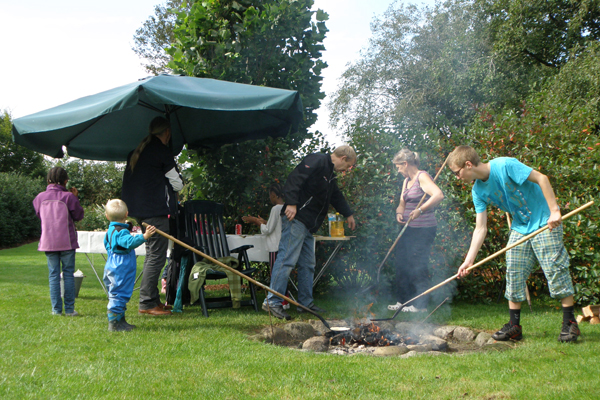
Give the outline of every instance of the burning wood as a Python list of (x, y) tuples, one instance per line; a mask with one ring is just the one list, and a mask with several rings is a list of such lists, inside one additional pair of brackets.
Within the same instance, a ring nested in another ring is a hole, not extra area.
[(397, 333), (380, 327), (374, 323), (361, 323), (354, 327), (340, 333), (334, 331), (327, 334), (330, 340), (330, 345), (352, 345), (354, 344), (380, 347), (394, 345), (406, 345), (417, 344), (418, 340), (413, 339), (408, 336), (404, 337)]

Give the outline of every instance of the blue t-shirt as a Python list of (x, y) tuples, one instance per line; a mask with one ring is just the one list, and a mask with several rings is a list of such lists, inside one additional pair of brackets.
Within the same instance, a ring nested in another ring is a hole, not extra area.
[(512, 224), (512, 229), (523, 235), (529, 234), (546, 225), (550, 215), (550, 211), (540, 186), (527, 180), (533, 169), (513, 158), (501, 157), (490, 161), (490, 175), (486, 181), (476, 180), (471, 191), (476, 213), (484, 212), (489, 204), (493, 204), (501, 209), (510, 213), (513, 219)]

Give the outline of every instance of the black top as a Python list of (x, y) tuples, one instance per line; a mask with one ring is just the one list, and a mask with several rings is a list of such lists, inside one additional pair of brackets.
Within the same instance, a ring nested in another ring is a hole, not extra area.
[(326, 216), (330, 203), (340, 213), (346, 217), (350, 217), (353, 213), (337, 185), (337, 180), (330, 154), (316, 153), (306, 156), (298, 166), (289, 175), (283, 190), (286, 201), (282, 209), (283, 216), (287, 205), (297, 205), (296, 219), (303, 223), (312, 234), (318, 230)]
[(142, 152), (132, 173), (130, 166), (130, 161), (133, 151), (128, 155), (127, 164), (123, 177), (122, 198), (127, 205), (130, 216), (139, 219), (169, 215), (175, 213), (177, 204), (177, 197), (165, 174), (177, 166), (169, 148), (157, 137), (153, 136), (150, 142)]

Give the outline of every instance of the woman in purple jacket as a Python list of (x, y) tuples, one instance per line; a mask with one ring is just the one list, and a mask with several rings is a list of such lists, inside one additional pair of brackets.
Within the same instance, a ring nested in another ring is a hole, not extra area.
[(74, 310), (75, 298), (75, 289), (73, 276), (75, 264), (75, 249), (79, 247), (74, 222), (83, 219), (84, 213), (77, 196), (78, 192), (76, 188), (66, 189), (68, 178), (67, 172), (62, 167), (54, 167), (47, 173), (47, 190), (37, 195), (33, 202), (36, 213), (41, 221), (41, 235), (38, 250), (45, 252), (48, 261), (50, 295), (53, 315), (62, 315), (63, 305), (60, 290), (61, 261), (64, 284), (64, 302), (65, 316), (75, 316), (79, 314)]

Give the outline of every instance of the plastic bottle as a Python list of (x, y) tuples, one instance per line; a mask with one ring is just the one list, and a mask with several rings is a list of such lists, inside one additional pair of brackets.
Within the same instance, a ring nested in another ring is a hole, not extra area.
[(332, 225), (331, 236), (338, 237), (343, 237), (344, 235), (344, 229), (343, 220), (339, 213), (336, 213), (335, 221), (332, 222)]

